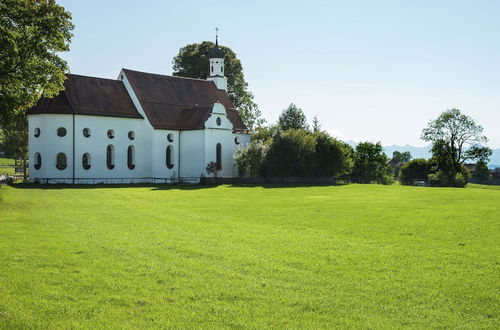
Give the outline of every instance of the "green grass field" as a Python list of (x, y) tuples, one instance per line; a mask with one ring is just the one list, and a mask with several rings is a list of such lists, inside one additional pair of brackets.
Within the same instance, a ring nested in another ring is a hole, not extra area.
[(499, 187), (473, 186), (464, 189), (369, 185), (294, 187), (197, 187), (49, 187), (0, 187), (0, 328), (141, 328), (145, 327), (224, 328), (429, 328), (499, 328), (500, 292), (500, 191)]
[(0, 165), (6, 165), (13, 166), (15, 165), (15, 161), (14, 159), (6, 158), (1, 158), (0, 156)]
[[(0, 168), (0, 175), (14, 175), (15, 173), (15, 161), (14, 159), (6, 158), (0, 158)], [(10, 167), (5, 167), (3, 166), (7, 165)]]

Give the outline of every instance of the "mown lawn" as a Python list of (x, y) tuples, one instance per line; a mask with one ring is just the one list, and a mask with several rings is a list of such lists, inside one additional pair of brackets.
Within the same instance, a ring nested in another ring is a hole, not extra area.
[(0, 328), (125, 328), (129, 327), (240, 328), (385, 328), (498, 328), (500, 304), (500, 189), (475, 185), (465, 189), (367, 185), (296, 187), (113, 187), (51, 187), (21, 186), (0, 188)]
[(13, 159), (8, 158), (4, 158), (0, 157), (0, 165), (5, 165), (14, 166), (15, 164), (15, 160)]

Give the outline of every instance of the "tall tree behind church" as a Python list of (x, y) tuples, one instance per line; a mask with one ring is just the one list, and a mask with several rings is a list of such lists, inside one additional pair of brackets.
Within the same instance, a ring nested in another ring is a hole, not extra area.
[[(225, 55), (224, 64), (225, 68), (224, 72), (228, 80), (228, 93), (231, 100), (239, 112), (246, 126), (252, 129), (261, 125), (265, 122), (261, 117), (261, 113), (257, 105), (254, 101), (254, 96), (248, 89), (248, 84), (245, 80), (241, 62), (233, 51), (228, 47), (218, 46), (223, 49)], [(209, 61), (208, 52), (216, 45), (212, 42), (208, 41), (204, 41), (200, 43), (189, 44), (179, 50), (179, 54), (173, 58), (173, 75), (178, 76), (205, 79), (209, 76)]]

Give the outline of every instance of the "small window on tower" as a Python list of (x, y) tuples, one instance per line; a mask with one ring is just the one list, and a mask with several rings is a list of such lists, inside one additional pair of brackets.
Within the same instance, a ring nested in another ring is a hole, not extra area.
[(224, 67), (221, 67), (221, 72), (224, 72)]
[(214, 72), (214, 68), (215, 67), (211, 66), (211, 72)]

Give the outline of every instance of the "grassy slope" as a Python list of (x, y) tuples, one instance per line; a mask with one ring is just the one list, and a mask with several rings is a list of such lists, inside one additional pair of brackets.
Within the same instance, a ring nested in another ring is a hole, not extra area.
[(397, 328), (402, 326), (496, 328), (499, 324), (500, 190), (479, 186), (463, 189), (368, 185), (350, 185), (331, 187), (268, 188), (223, 186), (215, 188), (167, 189), (163, 187), (32, 189), (5, 187), (0, 190), (0, 319), (0, 327), (132, 327), (189, 325), (199, 327), (343, 327)]

